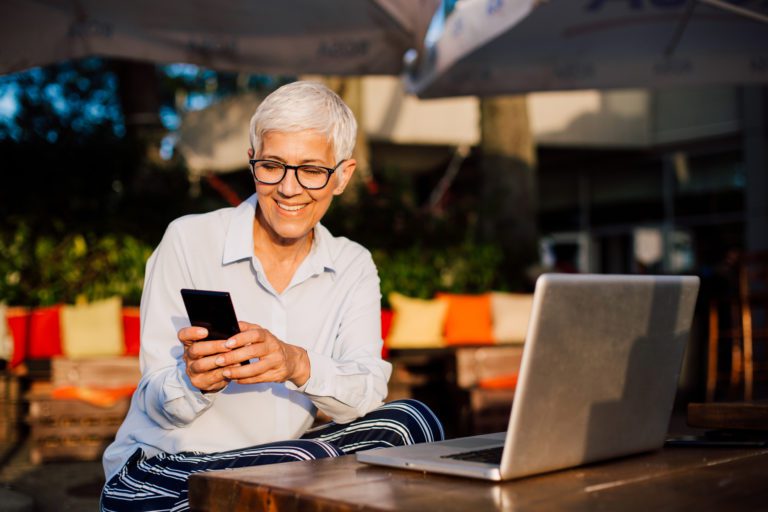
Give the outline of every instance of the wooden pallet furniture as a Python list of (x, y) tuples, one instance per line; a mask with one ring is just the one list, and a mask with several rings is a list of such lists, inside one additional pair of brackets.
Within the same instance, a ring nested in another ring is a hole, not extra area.
[(515, 386), (488, 386), (487, 383), (511, 377), (517, 374), (522, 356), (523, 345), (488, 345), (484, 346), (453, 346), (431, 349), (392, 349), (388, 357), (393, 366), (393, 373), (390, 380), (388, 400), (399, 398), (413, 398), (421, 400), (428, 404), (443, 422), (447, 435), (452, 437), (477, 433), (501, 431), (506, 429)]
[(0, 372), (0, 444), (9, 445), (15, 444), (19, 436), (19, 432), (21, 408), (21, 389), (20, 382), (18, 377), (8, 372)]
[[(752, 400), (756, 398), (756, 382), (768, 380), (768, 296), (768, 251), (733, 254), (726, 263), (722, 286), (710, 302), (708, 311), (709, 325), (706, 389), (706, 401), (714, 401), (724, 394), (730, 399)], [(723, 393), (717, 390), (722, 381), (727, 382), (727, 390)]]
[(95, 389), (114, 389), (136, 385), (140, 377), (138, 358), (130, 357), (83, 359), (78, 360), (59, 357), (53, 359), (50, 382), (34, 382), (26, 396), (29, 408), (27, 417), (32, 443), (30, 454), (31, 461), (36, 464), (58, 460), (90, 461), (99, 459), (107, 445), (111, 443), (128, 410), (130, 397), (121, 398), (112, 403), (104, 403), (100, 405), (79, 399), (56, 398), (55, 390), (68, 386)]
[(52, 397), (53, 387), (50, 383), (35, 383), (28, 394), (29, 410), (27, 421), (30, 427), (31, 446), (29, 459), (35, 464), (63, 460), (91, 461), (100, 459), (105, 448), (113, 439), (128, 410), (129, 400), (123, 399), (111, 407), (100, 407), (78, 400), (55, 399)]

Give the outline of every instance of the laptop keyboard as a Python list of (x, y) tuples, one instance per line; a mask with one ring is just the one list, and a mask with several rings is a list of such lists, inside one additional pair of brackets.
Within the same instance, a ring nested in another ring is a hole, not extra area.
[(502, 446), (492, 448), (451, 454), (442, 456), (442, 458), (448, 458), (460, 460), (493, 464), (500, 464), (504, 447)]

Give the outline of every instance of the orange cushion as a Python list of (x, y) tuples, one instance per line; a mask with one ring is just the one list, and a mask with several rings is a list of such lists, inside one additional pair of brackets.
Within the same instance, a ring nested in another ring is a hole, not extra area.
[(481, 389), (503, 389), (507, 390), (512, 389), (513, 391), (516, 387), (518, 379), (518, 373), (513, 373), (515, 374), (502, 375), (479, 380), (478, 385)]
[(136, 387), (134, 386), (126, 386), (114, 388), (93, 388), (69, 385), (53, 389), (52, 398), (59, 400), (81, 400), (95, 406), (106, 408), (112, 407), (120, 401), (131, 397)]
[(445, 322), (445, 341), (447, 345), (470, 344), (491, 344), (494, 339), (493, 335), (490, 294), (464, 295), (460, 294), (438, 293), (436, 297), (448, 300), (448, 310)]

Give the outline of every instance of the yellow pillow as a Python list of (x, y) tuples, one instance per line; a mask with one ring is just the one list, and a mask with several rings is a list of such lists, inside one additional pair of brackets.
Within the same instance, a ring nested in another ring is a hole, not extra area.
[(0, 360), (11, 361), (13, 354), (13, 341), (6, 317), (7, 307), (5, 304), (0, 302)]
[(527, 332), (528, 324), (533, 298), (533, 294), (491, 292), (491, 304), (493, 323), (493, 335), (497, 343), (523, 343)]
[(388, 297), (394, 313), (392, 325), (385, 344), (391, 349), (406, 348), (434, 348), (441, 347), (445, 344), (442, 335), (448, 308), (448, 301), (444, 299), (437, 299), (427, 300), (408, 297), (393, 291)]
[(63, 306), (61, 310), (61, 324), (62, 350), (65, 356), (72, 358), (83, 358), (109, 356), (119, 356), (123, 354), (122, 302), (119, 296), (94, 302), (88, 304), (68, 305)]

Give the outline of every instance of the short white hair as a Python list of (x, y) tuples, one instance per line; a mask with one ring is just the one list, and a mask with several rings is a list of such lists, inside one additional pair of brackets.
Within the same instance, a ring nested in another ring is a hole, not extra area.
[(357, 130), (357, 123), (351, 110), (337, 94), (321, 83), (308, 81), (298, 81), (280, 87), (265, 98), (257, 108), (250, 122), (250, 138), (251, 146), (257, 156), (261, 153), (264, 135), (269, 132), (280, 132), (287, 133), (314, 130), (326, 136), (331, 145), (336, 163), (351, 158), (355, 146)]

